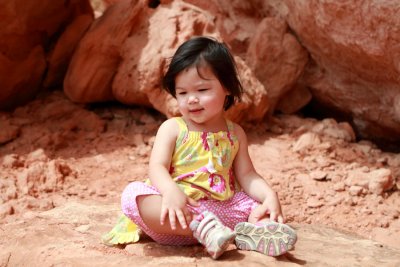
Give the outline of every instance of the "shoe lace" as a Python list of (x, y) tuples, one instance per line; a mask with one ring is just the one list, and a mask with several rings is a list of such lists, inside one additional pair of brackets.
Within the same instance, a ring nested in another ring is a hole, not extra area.
[(213, 228), (218, 226), (219, 224), (218, 220), (217, 219), (214, 214), (210, 213), (205, 216), (198, 226), (196, 230), (196, 234), (199, 236), (200, 240), (206, 240), (204, 239), (208, 236), (207, 235)]

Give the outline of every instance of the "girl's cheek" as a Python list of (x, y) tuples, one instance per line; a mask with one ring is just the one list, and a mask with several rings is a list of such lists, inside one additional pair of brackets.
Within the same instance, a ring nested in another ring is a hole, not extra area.
[(184, 102), (179, 102), (178, 100), (178, 109), (182, 111), (185, 111), (186, 109), (186, 104), (185, 106)]

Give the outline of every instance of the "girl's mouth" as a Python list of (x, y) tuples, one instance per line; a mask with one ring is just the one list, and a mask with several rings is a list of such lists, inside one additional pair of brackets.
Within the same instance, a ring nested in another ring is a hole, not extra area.
[(203, 108), (199, 108), (197, 109), (192, 109), (188, 111), (191, 113), (197, 113), (203, 110)]

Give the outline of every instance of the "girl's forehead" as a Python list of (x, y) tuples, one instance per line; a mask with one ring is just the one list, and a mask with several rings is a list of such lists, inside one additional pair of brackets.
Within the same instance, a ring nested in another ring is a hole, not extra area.
[(182, 88), (201, 86), (207, 84), (212, 83), (218, 80), (217, 78), (209, 67), (205, 67), (193, 66), (187, 68), (183, 70), (177, 75), (175, 80), (176, 84), (176, 89), (184, 89)]
[(199, 65), (195, 65), (188, 67), (185, 69), (180, 73), (178, 75), (186, 73), (187, 74), (191, 74), (197, 76), (202, 79), (205, 80), (215, 79), (216, 77), (212, 69), (209, 65), (205, 64), (201, 64)]

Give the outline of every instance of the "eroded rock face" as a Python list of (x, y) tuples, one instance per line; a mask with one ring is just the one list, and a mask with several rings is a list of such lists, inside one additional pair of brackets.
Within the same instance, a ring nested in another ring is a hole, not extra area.
[(276, 10), (264, 4), (262, 0), (251, 1), (233, 0), (184, 0), (185, 2), (190, 3), (211, 13), (215, 18), (215, 24), (224, 41), (230, 45), (231, 49), (236, 55), (245, 56), (249, 44), (255, 33), (262, 18), (272, 15)]
[(192, 36), (201, 35), (213, 36), (220, 39), (209, 14), (205, 11), (197, 9), (193, 6), (179, 1), (175, 1), (168, 5), (160, 5), (155, 9), (145, 8), (137, 18), (135, 22), (130, 25), (132, 34), (126, 39), (121, 49), (121, 54), (122, 60), (118, 68), (113, 84), (113, 95), (121, 102), (129, 104), (147, 104), (155, 108), (168, 116), (178, 115), (178, 111), (175, 99), (170, 96), (161, 89), (161, 79), (167, 67), (169, 59), (172, 57), (179, 45)]
[(26, 57), (21, 55), (18, 59), (11, 59), (0, 52), (0, 71), (1, 75), (0, 86), (0, 109), (10, 109), (20, 104), (25, 103), (33, 98), (38, 92), (40, 90), (41, 80), (46, 67), (45, 57), (45, 53), (43, 49), (40, 45), (35, 45), (31, 50), (26, 52)]
[[(272, 114), (280, 101), (284, 95), (295, 89), (302, 89), (302, 87), (294, 86), (303, 72), (304, 68), (308, 61), (308, 53), (298, 42), (292, 34), (288, 32), (288, 27), (285, 21), (278, 17), (269, 17), (262, 20), (259, 25), (256, 32), (251, 41), (246, 56), (246, 61), (256, 76), (266, 88), (268, 92), (268, 96), (270, 103), (269, 114)], [(291, 112), (297, 111), (305, 105), (311, 98), (303, 97), (304, 101), (291, 101)]]
[(399, 48), (400, 36), (400, 18), (398, 14), (400, 10), (400, 3), (396, 1), (347, 1), (343, 2), (306, 0), (290, 0), (278, 1), (270, 0), (268, 4), (274, 6), (286, 20), (310, 54), (313, 62), (309, 67), (304, 77), (304, 81), (309, 87), (315, 99), (325, 105), (333, 107), (343, 112), (351, 115), (358, 131), (365, 136), (385, 137), (397, 140), (400, 132), (400, 52)]
[(144, 1), (137, 1), (123, 0), (112, 6), (98, 19), (94, 22), (77, 47), (70, 64), (64, 82), (64, 91), (71, 100), (82, 103), (108, 101), (114, 99), (111, 90), (112, 82), (119, 64), (121, 60), (120, 55), (120, 49), (131, 30), (132, 24), (136, 21), (138, 16), (143, 9), (145, 5)]
[(48, 62), (48, 68), (47, 73), (45, 79), (43, 83), (44, 87), (50, 87), (56, 85), (61, 85), (65, 75), (67, 71), (68, 66), (72, 56), (75, 48), (77, 44), (93, 20), (93, 16), (90, 12), (90, 14), (86, 14), (80, 15), (73, 19), (59, 38), (55, 44), (54, 49), (49, 52), (47, 56)]
[[(149, 8), (147, 1), (138, 1), (122, 0), (111, 6), (100, 19), (95, 22), (80, 43), (73, 58), (64, 82), (64, 91), (73, 101), (87, 103), (114, 99), (126, 104), (134, 104), (151, 106), (170, 117), (179, 115), (176, 100), (161, 89), (161, 78), (168, 65), (168, 61), (172, 57), (179, 45), (193, 36), (204, 35), (223, 40), (214, 23), (214, 17), (209, 13), (193, 5), (180, 1), (160, 5), (155, 9)], [(238, 70), (246, 89), (243, 101), (229, 110), (228, 115), (232, 120), (261, 120), (268, 109), (267, 93), (263, 85), (259, 82), (246, 64), (242, 59), (237, 58)]]
[(8, 109), (27, 102), (33, 98), (43, 86), (51, 87), (59, 85), (67, 66), (75, 46), (77, 42), (92, 19), (92, 8), (87, 0), (83, 1), (75, 0), (66, 2), (49, 0), (37, 1), (10, 0), (3, 3), (0, 8), (0, 82), (0, 109)]
[(223, 39), (230, 47), (234, 54), (242, 57), (249, 66), (256, 77), (264, 86), (268, 93), (268, 114), (271, 115), (277, 110), (287, 113), (293, 113), (299, 110), (307, 104), (311, 99), (311, 94), (306, 86), (296, 83), (298, 79), (301, 75), (308, 60), (308, 53), (299, 43), (296, 38), (289, 30), (287, 23), (281, 18), (277, 9), (265, 3), (269, 1), (252, 0), (254, 1), (233, 1), (229, 0), (216, 1), (194, 0), (183, 0), (186, 2), (191, 3), (211, 13), (215, 18), (215, 24)]
[[(68, 1), (64, 4), (47, 0), (38, 4), (33, 1), (11, 0), (0, 8), (0, 76), (0, 109), (12, 108), (32, 99), (42, 87), (56, 87), (63, 81), (65, 93), (74, 101), (86, 103), (117, 100), (123, 103), (151, 106), (169, 116), (177, 115), (176, 101), (160, 90), (160, 79), (168, 63), (168, 59), (182, 42), (194, 35), (211, 35), (227, 43), (235, 55), (242, 58), (237, 59), (242, 82), (246, 84), (246, 93), (241, 104), (228, 112), (229, 116), (237, 120), (261, 120), (268, 111), (269, 116), (277, 110), (286, 113), (295, 113), (312, 99), (323, 106), (331, 108), (349, 116), (353, 121), (357, 135), (366, 138), (376, 137), (397, 140), (400, 132), (400, 53), (398, 49), (400, 19), (396, 15), (400, 9), (400, 4), (395, 1), (355, 2), (333, 2), (284, 0), (218, 1), (190, 0), (137, 1), (129, 0), (89, 0), (108, 8), (93, 24), (93, 12), (88, 1)], [(76, 51), (75, 45), (85, 35)], [(90, 31), (85, 33), (90, 24)]]

